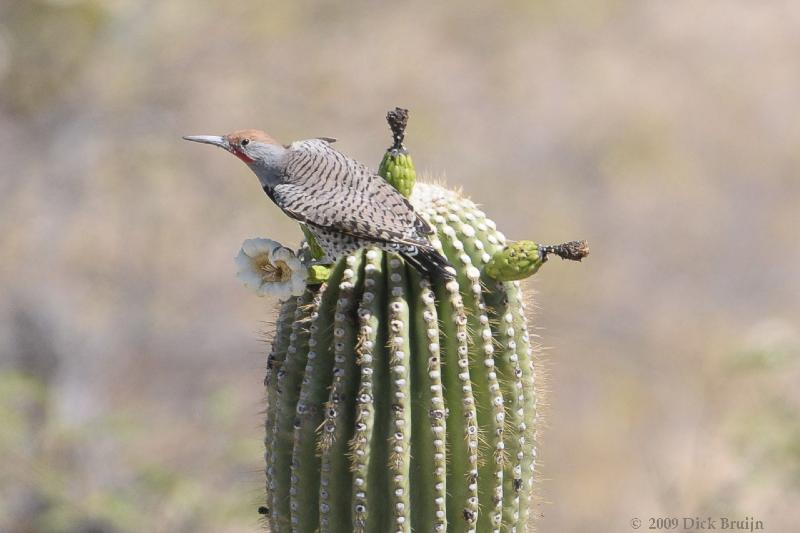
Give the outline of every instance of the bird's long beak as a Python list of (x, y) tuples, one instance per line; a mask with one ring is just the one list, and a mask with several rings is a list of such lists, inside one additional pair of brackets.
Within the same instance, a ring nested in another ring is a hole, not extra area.
[(220, 147), (224, 149), (229, 150), (230, 146), (227, 140), (221, 136), (217, 136), (201, 135), (199, 136), (184, 136), (183, 139), (190, 141), (201, 143), (209, 144)]

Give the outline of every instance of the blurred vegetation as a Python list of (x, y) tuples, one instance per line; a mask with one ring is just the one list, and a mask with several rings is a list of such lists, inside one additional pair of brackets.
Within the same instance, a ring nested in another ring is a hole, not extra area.
[(407, 142), (418, 168), (445, 178), (482, 203), (508, 237), (549, 242), (588, 238), (594, 255), (581, 265), (550, 261), (534, 279), (549, 404), (542, 441), (537, 523), (540, 532), (626, 531), (631, 517), (727, 514), (761, 518), (771, 531), (791, 531), (800, 520), (800, 355), (800, 210), (799, 4), (792, 2), (637, 2), (621, 0), (445, 3), (221, 2), (102, 0), (6, 0), (0, 3), (0, 461), (0, 532), (236, 532), (257, 530), (263, 478), (260, 422), (263, 352), (259, 332), (270, 328), (274, 302), (253, 298), (235, 280), (232, 258), (244, 238), (267, 235), (286, 243), (300, 241), (300, 232), (267, 201), (247, 169), (226, 156), (179, 141), (182, 134), (217, 134), (244, 127), (262, 127), (283, 141), (323, 135), (339, 137), (339, 148), (375, 166), (389, 141), (383, 118), (387, 109), (399, 104), (412, 110)]

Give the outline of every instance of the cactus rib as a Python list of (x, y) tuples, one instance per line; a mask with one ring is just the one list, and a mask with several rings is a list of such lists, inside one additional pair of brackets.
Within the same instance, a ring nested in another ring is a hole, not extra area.
[(275, 391), (277, 399), (275, 420), (273, 425), (271, 443), (271, 466), (273, 470), (271, 491), (272, 499), (270, 519), (272, 528), (277, 531), (290, 531), (290, 500), (289, 496), (290, 474), (293, 440), (293, 424), (296, 401), (299, 395), (299, 390), (302, 373), (305, 367), (308, 349), (309, 323), (317, 312), (320, 292), (310, 286), (297, 300), (286, 358), (282, 367), (278, 370)]
[(488, 393), (488, 405), (490, 412), (485, 413), (487, 431), (493, 427), (493, 433), (486, 436), (490, 441), (492, 449), (486, 450), (487, 460), (492, 462), (493, 478), (490, 483), (489, 476), (484, 476), (484, 500), (489, 500), (494, 507), (487, 506), (489, 512), (488, 521), (482, 522), (485, 528), (499, 533), (503, 520), (503, 500), (506, 493), (505, 484), (505, 466), (508, 460), (506, 449), (505, 424), (505, 403), (509, 400), (508, 391), (504, 392), (498, 377), (497, 359), (495, 355), (495, 345), (502, 348), (496, 327), (492, 329), (489, 315), (491, 308), (487, 303), (488, 298), (496, 299), (492, 291), (484, 290), (480, 270), (473, 265), (481, 266), (485, 259), (484, 254), (487, 249), (491, 251), (495, 245), (484, 243), (483, 238), (488, 237), (481, 231), (476, 232), (472, 226), (467, 223), (467, 212), (455, 209), (450, 219), (463, 249), (462, 261), (472, 290), (472, 299), (479, 313), (476, 328), (478, 343), (482, 348), (482, 360), (476, 361), (475, 369), (484, 369)]
[(411, 494), (412, 516), (412, 528), (416, 531), (422, 531), (432, 527), (433, 532), (440, 533), (446, 531), (446, 476), (445, 417), (446, 409), (442, 389), (438, 316), (434, 295), (429, 280), (422, 277), (414, 269), (409, 269), (411, 296), (409, 300), (415, 307), (410, 313), (412, 318), (411, 327), (412, 348), (410, 364), (415, 373), (411, 376), (412, 402), (412, 460), (411, 483), (414, 488)]
[(320, 461), (317, 455), (315, 441), (316, 431), (323, 419), (323, 405), (327, 398), (327, 390), (333, 365), (332, 343), (333, 333), (333, 317), (339, 294), (339, 285), (345, 265), (342, 261), (332, 273), (327, 289), (323, 291), (317, 315), (310, 326), (309, 350), (296, 412), (290, 483), (290, 503), (292, 528), (298, 531), (306, 531), (317, 525), (319, 517), (315, 493), (319, 484), (320, 470)]
[[(364, 290), (358, 312), (359, 322), (359, 331), (356, 349), (356, 361), (360, 369), (360, 382), (356, 400), (355, 433), (349, 445), (353, 475), (353, 519), (354, 533), (362, 533), (367, 531), (368, 521), (371, 526), (381, 521), (382, 507), (375, 496), (375, 482), (369, 474), (371, 462), (374, 458), (372, 442), (377, 405), (373, 380), (376, 370), (376, 355), (382, 352), (378, 345), (379, 329), (384, 320), (383, 308), (384, 296), (382, 260), (384, 255), (379, 250), (371, 249), (365, 252)], [(377, 527), (371, 527), (370, 531), (381, 531)]]
[(321, 457), (321, 474), (319, 491), (320, 533), (351, 533), (351, 490), (341, 490), (340, 483), (349, 489), (352, 483), (352, 473), (347, 457), (347, 447), (352, 436), (355, 411), (356, 373), (355, 348), (356, 336), (353, 326), (357, 299), (362, 285), (362, 251), (343, 258), (345, 266), (339, 286), (339, 295), (334, 316), (334, 353), (333, 380), (325, 410), (325, 419), (321, 427), (320, 445)]
[(481, 509), (477, 517), (476, 526), (478, 531), (499, 531), (502, 515), (503, 449), (503, 422), (504, 418), (503, 399), (494, 369), (494, 347), (480, 281), (480, 271), (472, 265), (472, 260), (454, 226), (461, 221), (452, 210), (447, 216), (433, 216), (438, 231), (445, 236), (446, 250), (456, 256), (461, 264), (458, 280), (461, 287), (465, 308), (474, 310), (467, 317), (467, 329), (472, 332), (471, 341), (469, 373), (473, 386), (478, 426), (480, 430), (478, 452), (479, 462), (478, 477), (478, 499)]
[(520, 502), (519, 511), (519, 521), (522, 525), (527, 523), (530, 500), (532, 492), (536, 459), (536, 431), (538, 416), (537, 395), (535, 379), (534, 354), (527, 327), (525, 312), (525, 305), (521, 298), (521, 293), (518, 282), (506, 282), (509, 305), (512, 311), (516, 352), (519, 358), (524, 395), (523, 424), (519, 437), (519, 442), (523, 452), (521, 468), (521, 485), (519, 493)]
[(271, 516), (272, 498), (275, 484), (273, 480), (275, 473), (272, 463), (272, 456), (275, 419), (277, 415), (278, 396), (277, 385), (278, 374), (283, 366), (286, 356), (295, 315), (298, 299), (292, 298), (281, 306), (276, 324), (276, 328), (271, 346), (271, 350), (267, 358), (267, 368), (264, 383), (266, 388), (267, 404), (264, 441), (265, 445), (265, 463), (267, 503), (266, 512)]
[(388, 270), (387, 284), (389, 299), (388, 324), (390, 329), (389, 338), (389, 349), (391, 416), (392, 423), (386, 436), (390, 450), (389, 468), (392, 479), (390, 503), (393, 515), (392, 531), (399, 533), (410, 533), (411, 529), (410, 513), (410, 488), (409, 484), (411, 421), (411, 402), (409, 364), (408, 358), (410, 353), (409, 308), (406, 281), (405, 266), (398, 254), (387, 254)]
[(443, 385), (448, 400), (447, 439), (449, 443), (450, 459), (446, 482), (448, 487), (447, 510), (448, 527), (455, 531), (474, 532), (478, 509), (477, 477), (478, 473), (477, 462), (478, 427), (473, 393), (468, 369), (469, 365), (465, 311), (457, 280), (451, 280), (446, 283), (436, 283), (436, 292), (440, 301), (441, 333), (445, 340), (442, 349), (444, 362)]

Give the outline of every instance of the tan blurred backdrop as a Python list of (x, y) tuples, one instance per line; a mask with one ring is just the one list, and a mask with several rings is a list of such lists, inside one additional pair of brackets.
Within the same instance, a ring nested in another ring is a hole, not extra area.
[(275, 303), (252, 295), (235, 280), (233, 258), (244, 238), (266, 235), (296, 245), (301, 232), (270, 203), (246, 168), (221, 152), (182, 142), (182, 134), (218, 134), (244, 127), (264, 128), (283, 141), (322, 135), (339, 137), (339, 149), (375, 166), (389, 141), (383, 114), (397, 104), (412, 110), (408, 141), (418, 168), (445, 178), (481, 203), (509, 237), (554, 242), (586, 237), (593, 253), (582, 265), (552, 261), (533, 279), (548, 391), (535, 512), (539, 532), (629, 532), (631, 518), (709, 515), (760, 519), (770, 532), (791, 532), (800, 519), (800, 103), (800, 3), (789, 1), (667, 1), (366, 2), (220, 2), (108, 0), (3, 0), (0, 4), (0, 532), (244, 532), (257, 530), (262, 488), (260, 426), (264, 348), (258, 337)]

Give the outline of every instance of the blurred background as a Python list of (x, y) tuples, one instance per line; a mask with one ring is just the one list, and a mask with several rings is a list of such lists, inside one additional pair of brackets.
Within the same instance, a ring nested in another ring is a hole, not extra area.
[(245, 127), (263, 128), (283, 141), (316, 136), (337, 136), (340, 149), (375, 167), (390, 140), (383, 116), (396, 104), (412, 110), (407, 140), (418, 169), (445, 178), (481, 204), (510, 238), (555, 242), (585, 237), (593, 253), (583, 264), (550, 261), (532, 281), (547, 389), (534, 522), (539, 532), (627, 532), (632, 518), (708, 515), (761, 519), (769, 532), (791, 531), (800, 520), (800, 68), (800, 3), (789, 1), (636, 2), (555, 0), (496, 2), (220, 2), (105, 0), (2, 0), (0, 12), (0, 532), (256, 532), (262, 491), (262, 385), (265, 350), (262, 341), (276, 302), (257, 298), (238, 283), (232, 258), (245, 238), (266, 235), (295, 246), (301, 232), (269, 203), (248, 169), (220, 151), (180, 141), (183, 134), (218, 134)]

